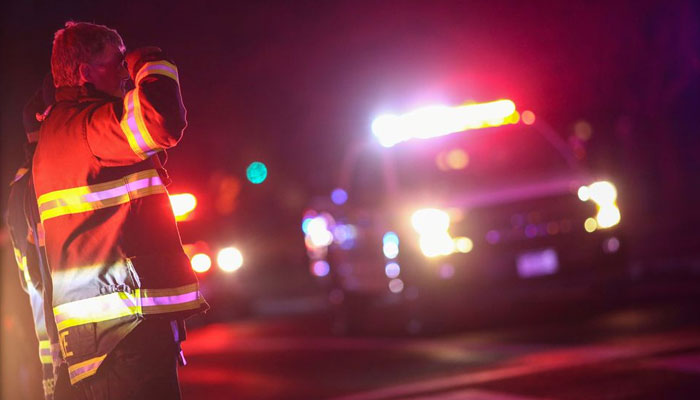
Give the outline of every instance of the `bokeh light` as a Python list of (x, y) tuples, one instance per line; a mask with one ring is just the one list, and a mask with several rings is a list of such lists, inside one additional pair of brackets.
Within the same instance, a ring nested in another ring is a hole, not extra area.
[(383, 253), (386, 258), (393, 259), (397, 257), (399, 253), (399, 239), (395, 232), (386, 232), (383, 236), (382, 243), (383, 241)]
[(592, 126), (586, 120), (580, 120), (575, 123), (574, 128), (574, 133), (575, 137), (582, 141), (587, 141), (591, 138), (592, 134)]
[(191, 262), (192, 268), (195, 272), (199, 273), (203, 273), (207, 271), (211, 268), (212, 263), (210, 258), (207, 254), (203, 253), (197, 253), (191, 258)]
[(423, 254), (427, 257), (431, 258), (433, 257), (444, 256), (454, 253), (455, 247), (453, 240), (447, 232), (443, 232), (441, 233), (433, 233), (425, 235), (421, 235), (419, 239), (419, 246)]
[(428, 208), (424, 209), (420, 209), (413, 213), (411, 220), (412, 225), (417, 232), (422, 235), (426, 235), (435, 232), (440, 232), (447, 231), (449, 227), (450, 221), (449, 214), (442, 210), (433, 208)]
[(584, 223), (584, 228), (587, 232), (591, 233), (595, 231), (598, 227), (598, 224), (595, 218), (587, 218)]
[(313, 262), (311, 265), (311, 270), (312, 274), (318, 277), (324, 277), (328, 275), (330, 271), (330, 266), (328, 262), (324, 260), (320, 260)]
[(341, 188), (337, 188), (331, 192), (331, 199), (335, 205), (341, 205), (345, 204), (348, 198), (348, 195), (346, 191)]
[(448, 263), (441, 265), (439, 271), (439, 276), (443, 279), (450, 279), (454, 276), (455, 272), (455, 267), (451, 264)]
[(468, 165), (469, 159), (467, 154), (464, 150), (460, 149), (453, 149), (447, 154), (446, 158), (446, 162), (449, 167), (454, 170), (459, 170), (463, 169)]
[(470, 238), (466, 237), (456, 237), (454, 240), (454, 248), (459, 252), (464, 253), (468, 253), (472, 251), (473, 247), (473, 242)]
[(603, 251), (607, 253), (614, 253), (618, 251), (620, 247), (620, 242), (618, 238), (613, 236), (607, 239), (603, 242)]
[(621, 218), (620, 212), (618, 208), (613, 204), (609, 204), (601, 207), (596, 217), (598, 227), (603, 228), (609, 228), (619, 223)]
[(617, 196), (617, 192), (613, 184), (609, 182), (605, 181), (602, 181), (593, 183), (589, 186), (590, 192), (590, 198), (594, 201), (600, 205), (608, 204), (612, 203), (616, 200)]
[(246, 170), (246, 176), (249, 181), (254, 184), (260, 184), (266, 180), (268, 173), (267, 166), (263, 163), (258, 161), (254, 161), (248, 166)]
[(391, 262), (385, 265), (385, 273), (387, 277), (392, 279), (398, 277), (400, 273), (400, 267), (398, 263), (394, 262)]
[(535, 123), (536, 119), (535, 114), (531, 111), (530, 110), (526, 110), (521, 113), (521, 119), (523, 123), (527, 125), (531, 125)]
[(232, 272), (238, 270), (243, 264), (243, 257), (241, 251), (234, 247), (227, 247), (220, 250), (217, 256), (217, 262), (220, 268), (221, 269), (226, 272)]
[(404, 289), (404, 284), (402, 280), (400, 279), (392, 279), (389, 283), (389, 290), (393, 293), (399, 293), (403, 291)]
[(177, 221), (182, 221), (188, 219), (191, 212), (195, 209), (197, 205), (197, 201), (196, 197), (192, 194), (188, 193), (183, 193), (181, 194), (173, 194), (169, 195), (170, 202), (175, 216)]
[(333, 240), (333, 236), (331, 232), (328, 228), (328, 221), (322, 216), (318, 216), (313, 218), (308, 222), (307, 227), (307, 234), (310, 239), (311, 243), (316, 247), (327, 246), (331, 244)]
[(577, 194), (580, 200), (585, 202), (589, 200), (590, 198), (590, 190), (588, 186), (581, 186), (578, 190)]

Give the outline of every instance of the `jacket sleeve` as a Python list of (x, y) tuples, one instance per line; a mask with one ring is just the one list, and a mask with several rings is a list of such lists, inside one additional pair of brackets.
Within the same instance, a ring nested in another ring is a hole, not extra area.
[(86, 137), (93, 154), (106, 165), (125, 165), (135, 163), (150, 157), (160, 151), (174, 146), (178, 143), (186, 126), (186, 111), (181, 97), (177, 67), (162, 56), (152, 54), (140, 59), (132, 69), (135, 88), (127, 92), (122, 102), (115, 101), (102, 103), (89, 112), (86, 124)]

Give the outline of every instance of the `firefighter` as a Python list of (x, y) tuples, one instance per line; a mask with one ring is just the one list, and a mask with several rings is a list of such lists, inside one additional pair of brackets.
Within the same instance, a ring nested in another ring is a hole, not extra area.
[(32, 311), (35, 331), (39, 346), (39, 358), (42, 369), (42, 381), (45, 400), (72, 399), (74, 395), (68, 382), (67, 369), (60, 356), (57, 331), (50, 304), (44, 301), (45, 295), (51, 291), (50, 275), (47, 266), (43, 244), (43, 239), (34, 192), (32, 185), (31, 162), (38, 137), (39, 124), (45, 112), (53, 101), (54, 90), (51, 76), (47, 75), (43, 85), (25, 106), (23, 120), (28, 142), (25, 149), (25, 161), (16, 173), (10, 185), (6, 218), (15, 257), (19, 270), (20, 281), (23, 289), (28, 294)]
[[(115, 30), (102, 25), (70, 21), (54, 35), (51, 66), (56, 93), (56, 102), (42, 123), (33, 163), (33, 178), (40, 218), (44, 231), (46, 253), (53, 283), (52, 304), (61, 353), (67, 363), (70, 381), (87, 399), (132, 398), (180, 399), (177, 366), (185, 363), (179, 344), (185, 337), (184, 320), (209, 308), (200, 293), (197, 280), (182, 247), (166, 188), (166, 177), (158, 155), (179, 142), (186, 124), (185, 109), (181, 98), (177, 66), (157, 47), (141, 48), (126, 54), (122, 39)], [(133, 79), (134, 89), (124, 93), (128, 78)]]

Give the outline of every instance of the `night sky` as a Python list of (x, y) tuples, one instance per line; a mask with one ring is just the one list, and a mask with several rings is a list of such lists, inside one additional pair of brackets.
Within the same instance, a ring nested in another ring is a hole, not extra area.
[[(456, 104), (469, 100), (513, 99), (520, 109), (532, 109), (567, 137), (576, 121), (584, 119), (593, 126), (589, 164), (617, 174), (639, 198), (636, 213), (673, 214), (680, 207), (691, 209), (699, 194), (696, 187), (698, 138), (693, 116), (697, 115), (700, 32), (698, 9), (692, 2), (597, 1), (336, 1), (58, 2), (18, 1), (4, 8), (2, 28), (2, 180), (7, 181), (22, 159), (21, 108), (48, 70), (52, 35), (67, 20), (96, 22), (118, 29), (128, 48), (154, 44), (166, 50), (178, 64), (189, 123), (182, 143), (171, 151), (167, 167), (174, 179), (170, 192), (189, 191), (200, 196), (200, 218), (220, 221), (235, 234), (275, 235), (303, 252), (299, 230), (300, 213), (311, 196), (327, 194), (336, 184), (343, 151), (356, 142), (369, 140), (371, 119), (384, 111), (401, 112), (438, 101)], [(245, 167), (254, 160), (266, 162), (270, 175), (265, 183), (256, 186), (245, 181)], [(221, 181), (226, 181), (233, 206), (218, 215), (212, 205), (221, 195)]]

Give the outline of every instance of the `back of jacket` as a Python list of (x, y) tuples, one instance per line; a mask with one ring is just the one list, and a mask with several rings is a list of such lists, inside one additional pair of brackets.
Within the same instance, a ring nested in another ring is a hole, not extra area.
[(181, 100), (177, 67), (160, 57), (153, 56), (137, 64), (134, 89), (121, 99), (102, 94), (90, 86), (57, 88), (55, 105), (41, 127), (39, 142), (33, 161), (34, 179), (40, 216), (44, 227), (46, 250), (53, 281), (53, 310), (63, 354), (68, 363), (71, 382), (75, 383), (94, 374), (108, 353), (145, 318), (183, 318), (206, 309), (207, 305), (199, 292), (198, 283), (183, 249), (165, 186), (151, 159), (157, 152), (178, 144), (185, 126), (185, 110)]

